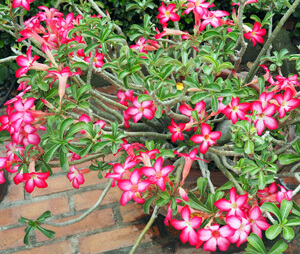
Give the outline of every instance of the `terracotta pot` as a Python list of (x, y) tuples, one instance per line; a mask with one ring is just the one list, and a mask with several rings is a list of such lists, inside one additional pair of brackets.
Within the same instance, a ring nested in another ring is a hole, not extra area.
[(4, 171), (5, 182), (2, 184), (0, 184), (0, 203), (3, 200), (7, 192), (8, 187), (9, 183), (7, 175), (7, 173), (8, 172)]

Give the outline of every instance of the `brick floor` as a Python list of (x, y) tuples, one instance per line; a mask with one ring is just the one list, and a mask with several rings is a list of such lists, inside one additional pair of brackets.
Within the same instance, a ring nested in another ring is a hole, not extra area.
[[(96, 172), (91, 172), (84, 175), (86, 182), (78, 189), (73, 189), (72, 185), (59, 169), (55, 167), (53, 176), (47, 182), (50, 188), (44, 189), (35, 189), (32, 194), (25, 193), (23, 184), (16, 186), (11, 182), (7, 195), (0, 205), (0, 253), (6, 254), (10, 253), (23, 254), (47, 253), (62, 254), (95, 253), (128, 253), (149, 219), (149, 215), (144, 214), (142, 205), (130, 202), (122, 208), (119, 201), (122, 193), (117, 187), (111, 188), (100, 206), (92, 213), (80, 222), (64, 227), (55, 227), (47, 225), (42, 225), (47, 229), (55, 231), (57, 235), (52, 239), (48, 239), (39, 231), (31, 232), (30, 238), (31, 246), (25, 246), (23, 242), (25, 226), (17, 221), (22, 216), (34, 220), (47, 210), (51, 211), (54, 222), (61, 222), (78, 217), (93, 205), (98, 199), (106, 185), (107, 179), (98, 179)], [(147, 233), (136, 253), (195, 253), (195, 248), (180, 243), (178, 234), (174, 234), (163, 225), (163, 217), (159, 223), (155, 223)], [(84, 168), (89, 167), (87, 162), (77, 168)], [(197, 253), (201, 253), (198, 249)]]

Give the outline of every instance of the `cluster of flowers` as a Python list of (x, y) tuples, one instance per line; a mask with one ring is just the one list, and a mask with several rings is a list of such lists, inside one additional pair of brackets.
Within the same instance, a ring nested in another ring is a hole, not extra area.
[[(118, 91), (117, 96), (119, 100), (120, 98), (120, 104), (129, 107), (123, 112), (124, 116), (124, 124), (126, 128), (130, 127), (129, 121), (132, 117), (134, 122), (136, 123), (143, 117), (144, 117), (149, 120), (153, 119), (155, 115), (155, 113), (157, 109), (153, 102), (154, 101), (144, 101), (140, 103), (138, 101), (138, 97), (133, 96), (134, 92), (133, 90), (129, 90), (125, 92), (121, 91)], [(128, 102), (129, 102), (133, 105), (132, 106), (128, 106)], [(146, 90), (145, 93), (147, 94)]]
[(32, 192), (35, 185), (39, 186), (41, 188), (46, 187), (47, 185), (44, 180), (48, 177), (50, 173), (36, 173), (30, 170), (34, 169), (34, 163), (30, 163), (29, 173), (24, 173), (22, 168), (18, 173), (18, 169), (24, 155), (25, 147), (29, 145), (35, 146), (40, 153), (42, 152), (39, 148), (40, 138), (36, 130), (45, 130), (46, 117), (48, 114), (34, 109), (34, 98), (30, 98), (22, 99), (23, 92), (5, 103), (7, 115), (0, 116), (0, 131), (7, 130), (11, 136), (12, 141), (5, 146), (7, 148), (6, 157), (0, 157), (0, 183), (5, 182), (4, 173), (3, 169), (11, 173), (17, 173), (14, 178), (15, 185), (25, 181), (25, 187), (28, 192)]
[[(201, 144), (199, 149), (202, 154), (205, 154), (210, 146), (216, 144), (217, 139), (221, 138), (221, 132), (217, 131), (211, 131), (211, 126), (205, 123), (212, 116), (222, 113), (234, 124), (239, 120), (246, 120), (250, 122), (253, 114), (257, 114), (253, 123), (257, 130), (257, 134), (261, 135), (266, 127), (271, 130), (278, 129), (278, 124), (274, 117), (277, 111), (280, 119), (286, 116), (286, 113), (296, 109), (300, 104), (300, 99), (293, 98), (296, 93), (295, 85), (299, 86), (297, 74), (288, 78), (278, 75), (276, 83), (272, 78), (269, 71), (266, 66), (261, 66), (267, 71), (268, 79), (272, 88), (270, 92), (264, 92), (259, 96), (259, 100), (249, 103), (244, 102), (240, 103), (240, 97), (233, 98), (227, 106), (222, 103), (223, 98), (219, 98), (219, 107), (218, 111), (208, 115), (205, 109), (206, 105), (204, 101), (198, 102), (194, 108), (185, 103), (179, 106), (179, 111), (184, 115), (190, 118), (188, 123), (177, 123), (173, 120), (168, 128), (172, 134), (171, 139), (173, 143), (177, 140), (184, 140), (183, 131), (188, 131), (192, 130), (195, 132), (200, 125), (201, 131), (201, 135), (196, 134), (191, 137), (191, 141)], [(145, 101), (139, 104), (137, 97), (133, 97), (133, 90), (125, 92), (119, 91), (117, 95), (123, 105), (128, 106), (127, 100), (133, 103), (133, 107), (129, 107), (124, 113), (124, 119), (126, 123), (126, 127), (129, 127), (129, 121), (132, 116), (135, 123), (140, 120), (143, 116), (150, 120), (154, 117), (156, 108), (152, 101)], [(197, 112), (199, 118), (198, 122), (192, 115), (193, 112)]]
[[(238, 196), (233, 186), (229, 192), (229, 200), (223, 198), (213, 203), (219, 210), (216, 214), (210, 214), (196, 210), (182, 203), (183, 200), (188, 202), (189, 198), (186, 192), (182, 187), (184, 180), (188, 174), (192, 163), (195, 159), (200, 160), (196, 157), (197, 151), (196, 147), (190, 154), (173, 153), (185, 157), (185, 163), (182, 175), (183, 180), (179, 186), (170, 181), (169, 174), (175, 167), (171, 165), (163, 167), (163, 160), (161, 156), (155, 159), (159, 152), (157, 149), (143, 152), (139, 151), (137, 156), (135, 150), (146, 149), (143, 145), (138, 143), (128, 144), (125, 142), (120, 150), (123, 149), (127, 152), (128, 156), (123, 164), (119, 163), (112, 164), (112, 172), (106, 174), (106, 178), (110, 178), (114, 179), (113, 186), (117, 185), (123, 192), (120, 202), (123, 207), (131, 199), (138, 203), (145, 203), (145, 197), (150, 197), (156, 194), (159, 190), (164, 191), (168, 190), (169, 194), (176, 197), (177, 207), (177, 211), (181, 213), (183, 221), (172, 218), (173, 211), (169, 204), (167, 215), (165, 219), (165, 223), (168, 227), (170, 222), (176, 230), (182, 230), (180, 238), (183, 243), (189, 242), (193, 246), (199, 247), (203, 244), (204, 251), (216, 251), (217, 245), (221, 251), (226, 251), (231, 243), (236, 243), (237, 247), (246, 242), (251, 230), (262, 239), (262, 231), (267, 230), (270, 226), (262, 215), (260, 207), (264, 202), (271, 202), (276, 203), (279, 207), (282, 199), (292, 200), (292, 190), (287, 191), (283, 186), (272, 183), (270, 186), (258, 191), (256, 196), (250, 198), (247, 193)], [(218, 218), (223, 220), (227, 225), (221, 226), (213, 221)], [(204, 228), (200, 228), (202, 223), (205, 219), (209, 219), (209, 223), (206, 224)], [(155, 160), (153, 167), (150, 160)], [(142, 161), (142, 166), (138, 165)], [(166, 189), (166, 184), (170, 187)]]
[[(198, 249), (203, 243), (203, 251), (216, 251), (217, 247), (222, 251), (226, 251), (231, 243), (235, 243), (238, 248), (242, 243), (246, 242), (251, 231), (262, 238), (262, 231), (267, 230), (270, 226), (264, 217), (258, 204), (257, 198), (249, 198), (247, 192), (243, 195), (237, 195), (235, 188), (233, 186), (229, 192), (229, 200), (223, 198), (215, 202), (214, 204), (219, 210), (217, 214), (206, 214), (193, 209), (188, 206), (180, 207), (179, 211), (183, 220), (172, 219), (172, 210), (169, 206), (168, 214), (165, 221), (168, 226), (169, 221), (174, 228), (181, 231), (180, 238), (183, 243), (189, 242), (192, 246), (196, 246)], [(263, 190), (258, 191), (257, 196), (260, 200), (259, 206), (260, 205), (265, 202), (275, 202), (279, 205), (283, 199), (290, 200), (292, 199), (292, 191), (286, 191), (284, 187), (279, 184), (280, 190), (278, 192), (278, 186), (274, 183)], [(213, 223), (215, 218), (218, 218), (224, 221), (226, 225), (221, 226), (219, 223)], [(209, 219), (209, 222), (202, 228), (200, 228), (204, 219)]]
[[(223, 17), (229, 16), (228, 12), (219, 10), (213, 11), (208, 9), (215, 6), (212, 2), (212, 5), (204, 0), (187, 0), (188, 4), (184, 4), (181, 6), (186, 8), (182, 14), (188, 14), (191, 12), (194, 14), (195, 26), (196, 31), (201, 32), (205, 29), (208, 24), (215, 28), (224, 25), (233, 26), (237, 21), (238, 23), (234, 7), (233, 10), (233, 20), (228, 19), (224, 20)], [(193, 37), (187, 32), (184, 32), (179, 30), (171, 29), (167, 28), (169, 20), (176, 22), (180, 20), (180, 17), (177, 12), (176, 4), (170, 4), (166, 6), (163, 2), (162, 5), (158, 8), (159, 14), (156, 18), (160, 20), (160, 22), (163, 26), (163, 30), (161, 33), (156, 27), (157, 35), (155, 35), (156, 40), (166, 36), (173, 35), (181, 35), (183, 39), (189, 39)], [(242, 25), (245, 31), (244, 35), (246, 39), (251, 40), (254, 47), (257, 42), (263, 43), (263, 37), (266, 33), (266, 29), (261, 28), (261, 24), (259, 22), (255, 22), (252, 29), (246, 25)], [(160, 46), (159, 42), (152, 40), (147, 40), (142, 36), (138, 41), (136, 45), (130, 47), (146, 54), (150, 51), (157, 50)], [(245, 5), (257, 2), (257, 0), (245, 1)], [(232, 27), (227, 28), (228, 33), (232, 31)], [(235, 3), (234, 3), (231, 5), (240, 5)]]

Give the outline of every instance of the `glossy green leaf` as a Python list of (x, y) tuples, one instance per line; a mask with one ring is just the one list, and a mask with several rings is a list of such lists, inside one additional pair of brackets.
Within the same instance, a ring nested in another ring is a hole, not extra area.
[(204, 193), (208, 182), (208, 179), (207, 178), (199, 177), (197, 180), (197, 186), (201, 196), (203, 196)]
[(265, 210), (266, 210), (274, 214), (278, 219), (281, 224), (282, 221), (282, 216), (280, 211), (278, 207), (274, 204), (269, 202), (265, 202), (261, 207), (262, 208)]
[(48, 238), (50, 239), (54, 238), (55, 234), (55, 232), (51, 230), (46, 229), (42, 227), (39, 225), (37, 225), (37, 229), (44, 235)]
[(282, 240), (277, 241), (268, 253), (269, 254), (280, 254), (284, 253), (284, 251), (288, 248), (288, 244), (281, 239)]
[(244, 150), (246, 154), (253, 154), (254, 152), (254, 143), (250, 140), (248, 139), (245, 143), (245, 145)]
[(282, 229), (283, 228), (279, 225), (273, 225), (269, 227), (266, 231), (266, 236), (269, 240), (273, 240), (274, 239), (281, 233)]
[(284, 219), (288, 219), (287, 218), (290, 213), (293, 206), (293, 202), (292, 201), (288, 201), (285, 199), (283, 199), (280, 205), (280, 210), (282, 217), (283, 221)]
[(149, 214), (150, 207), (152, 202), (157, 198), (157, 196), (153, 196), (151, 197), (145, 201), (143, 208), (145, 214)]
[(290, 227), (286, 226), (284, 226), (283, 229), (283, 238), (288, 241), (292, 240), (295, 236), (294, 230)]
[(251, 233), (249, 237), (248, 235), (247, 241), (258, 251), (262, 254), (266, 253), (266, 250), (263, 242), (257, 234), (253, 233)]
[(290, 154), (282, 154), (280, 155), (279, 156), (279, 163), (282, 165), (288, 165), (295, 162), (300, 161), (300, 155)]
[(43, 157), (43, 161), (48, 163), (51, 159), (56, 151), (56, 150), (62, 145), (59, 144), (55, 145), (46, 152)]

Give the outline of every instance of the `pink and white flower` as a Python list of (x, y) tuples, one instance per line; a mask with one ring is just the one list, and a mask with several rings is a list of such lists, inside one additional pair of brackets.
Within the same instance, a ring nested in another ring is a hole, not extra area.
[(50, 172), (44, 172), (46, 173), (38, 172), (33, 172), (31, 173), (24, 173), (23, 176), (23, 181), (25, 181), (25, 190), (29, 193), (31, 193), (34, 189), (35, 187), (42, 188), (46, 188), (48, 185), (45, 180), (50, 176)]
[(75, 168), (75, 166), (71, 166), (69, 170), (70, 171), (67, 175), (68, 178), (70, 182), (72, 182), (73, 187), (78, 189), (80, 185), (82, 185), (85, 181), (83, 176), (80, 172), (80, 171)]
[(141, 197), (141, 192), (145, 191), (149, 186), (150, 182), (146, 180), (140, 180), (141, 176), (141, 174), (138, 169), (135, 169), (132, 173), (129, 180), (125, 179), (118, 182), (118, 187), (122, 190), (124, 191), (121, 197), (121, 198), (120, 202), (122, 206), (126, 205), (127, 202), (132, 199), (136, 202), (139, 203), (144, 203), (145, 201), (146, 200)]
[(147, 119), (150, 120), (154, 118), (155, 112), (153, 109), (153, 101), (145, 101), (141, 103), (139, 103), (137, 98), (136, 96), (133, 100), (133, 103), (134, 107), (130, 107), (126, 110), (127, 114), (132, 116), (135, 123), (137, 123), (143, 116)]
[(142, 174), (148, 177), (149, 177), (149, 181), (153, 184), (155, 184), (163, 191), (165, 191), (165, 184), (166, 180), (168, 183), (169, 179), (168, 176), (170, 172), (174, 169), (174, 166), (173, 165), (169, 165), (165, 167), (162, 167), (163, 162), (163, 158), (161, 157), (159, 157), (155, 162), (153, 167), (142, 167), (140, 170)]
[(175, 13), (174, 9), (176, 8), (176, 4), (170, 4), (166, 7), (164, 3), (161, 4), (163, 5), (158, 8), (159, 14), (156, 18), (160, 19), (160, 23), (163, 25), (169, 21), (170, 20), (174, 22), (179, 20), (180, 18), (178, 14), (176, 13)]
[(230, 227), (227, 225), (221, 227), (221, 229), (219, 224), (215, 224), (215, 225), (203, 228), (198, 231), (198, 236), (200, 240), (201, 241), (205, 242), (203, 246), (203, 250), (206, 251), (210, 251), (215, 252), (218, 246), (221, 251), (226, 251), (230, 244), (230, 240), (229, 242), (228, 237), (234, 236), (235, 230)]
[(190, 140), (196, 143), (201, 143), (199, 151), (203, 154), (205, 154), (210, 146), (216, 144), (216, 140), (220, 138), (221, 136), (221, 132), (219, 131), (211, 132), (211, 126), (205, 123), (202, 123), (201, 128), (201, 134), (203, 135), (197, 135), (199, 134), (193, 135)]
[(183, 221), (178, 220), (174, 219), (171, 220), (171, 224), (174, 228), (178, 230), (182, 230), (180, 237), (181, 241), (184, 243), (189, 242), (193, 246), (197, 245), (199, 241), (198, 238), (197, 231), (196, 233), (195, 229), (199, 228), (202, 222), (202, 218), (197, 216), (193, 216), (191, 219), (191, 211), (189, 207), (185, 206), (181, 211), (181, 215), (183, 219)]
[(271, 130), (274, 130), (278, 128), (278, 124), (274, 118), (272, 117), (276, 112), (276, 106), (273, 104), (269, 105), (264, 108), (262, 107), (262, 103), (258, 101), (256, 101), (252, 103), (252, 109), (257, 112), (256, 114), (256, 118), (254, 122), (254, 124), (257, 130), (257, 134), (260, 135), (262, 134), (265, 128), (266, 127)]
[(242, 209), (242, 207), (246, 204), (248, 199), (248, 195), (247, 193), (243, 195), (237, 195), (234, 187), (233, 186), (229, 192), (229, 196), (230, 200), (225, 199), (223, 198), (215, 202), (214, 205), (219, 209), (223, 211), (228, 211), (227, 216), (236, 216), (245, 217), (245, 215)]

